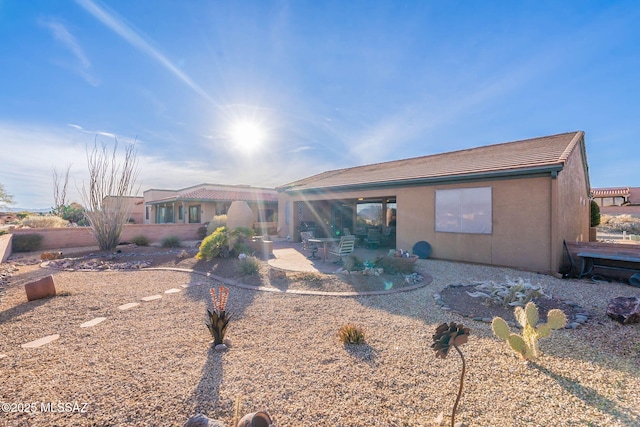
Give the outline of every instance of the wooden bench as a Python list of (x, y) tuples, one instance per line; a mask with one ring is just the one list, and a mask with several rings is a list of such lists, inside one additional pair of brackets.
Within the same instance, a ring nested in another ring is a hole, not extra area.
[[(640, 271), (640, 257), (637, 256), (611, 253), (586, 252), (582, 251), (577, 253), (577, 256), (582, 258), (582, 264), (581, 271), (577, 278), (581, 278), (591, 273), (595, 267), (609, 269), (613, 269), (625, 271)], [(625, 266), (606, 264), (605, 261), (610, 261), (623, 263), (638, 264), (635, 266)]]

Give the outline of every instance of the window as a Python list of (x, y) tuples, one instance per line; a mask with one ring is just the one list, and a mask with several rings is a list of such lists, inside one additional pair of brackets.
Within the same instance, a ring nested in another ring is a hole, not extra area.
[(476, 234), (492, 234), (492, 191), (491, 187), (481, 187), (479, 188), (471, 188), (447, 190), (436, 190), (435, 199), (435, 227), (437, 232), (471, 233)]
[(196, 205), (198, 206), (189, 206), (189, 223), (200, 223), (200, 205)]
[(156, 209), (156, 223), (162, 224), (163, 223), (173, 223), (174, 221), (173, 210), (173, 206), (158, 206)]
[(148, 221), (150, 218), (150, 212), (151, 208), (150, 206), (146, 206), (145, 211), (145, 219)]
[(182, 205), (180, 205), (178, 211), (178, 220), (181, 221), (183, 220), (184, 216), (184, 206)]

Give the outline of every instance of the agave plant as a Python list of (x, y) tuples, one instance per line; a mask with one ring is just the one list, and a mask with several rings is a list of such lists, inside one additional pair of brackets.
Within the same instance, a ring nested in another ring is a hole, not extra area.
[(470, 328), (465, 328), (463, 324), (457, 324), (453, 322), (448, 323), (443, 323), (438, 326), (433, 337), (433, 342), (431, 347), (436, 353), (436, 357), (444, 359), (446, 358), (451, 347), (455, 348), (462, 360), (462, 368), (458, 393), (453, 407), (451, 419), (451, 427), (455, 426), (455, 416), (458, 404), (462, 393), (466, 368), (465, 360), (463, 354), (458, 347), (467, 342), (470, 334)]
[(231, 315), (225, 311), (229, 292), (228, 288), (220, 285), (217, 296), (215, 288), (210, 289), (213, 305), (213, 310), (207, 309), (208, 321), (205, 322), (214, 340), (214, 345), (222, 344)]
[(501, 305), (507, 307), (509, 306), (514, 307), (518, 306), (523, 307), (529, 302), (537, 297), (546, 296), (539, 285), (533, 285), (529, 282), (526, 282), (521, 278), (513, 280), (506, 276), (506, 283), (496, 283), (492, 281), (480, 282), (475, 286), (476, 292), (467, 292), (467, 294), (475, 298), (484, 298), (487, 302)]

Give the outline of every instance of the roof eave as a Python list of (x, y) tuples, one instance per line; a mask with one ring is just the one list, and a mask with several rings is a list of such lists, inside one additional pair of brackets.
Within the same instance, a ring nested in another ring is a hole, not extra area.
[(497, 179), (520, 178), (549, 175), (554, 178), (563, 169), (564, 163), (527, 168), (473, 173), (468, 174), (419, 178), (403, 180), (354, 184), (327, 187), (296, 190), (296, 189), (282, 190), (288, 194), (316, 194), (328, 191), (334, 192), (338, 192), (396, 187), (407, 187), (425, 185), (447, 184), (463, 182), (482, 181)]

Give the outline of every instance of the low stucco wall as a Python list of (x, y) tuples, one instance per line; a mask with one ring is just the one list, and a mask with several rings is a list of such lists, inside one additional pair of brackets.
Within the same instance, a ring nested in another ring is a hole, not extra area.
[(10, 251), (12, 236), (11, 234), (5, 234), (0, 236), (0, 263), (1, 263), (5, 262), (10, 255), (11, 253), (11, 249)]
[[(61, 249), (65, 248), (91, 246), (97, 246), (96, 240), (88, 227), (67, 227), (65, 228), (41, 228), (15, 229), (11, 232), (16, 235), (25, 234), (39, 234), (44, 236), (39, 250)], [(161, 242), (166, 237), (173, 236), (177, 236), (182, 240), (199, 240), (197, 232), (202, 224), (129, 224), (125, 226), (120, 241), (129, 241), (137, 236), (144, 235), (153, 243)]]

